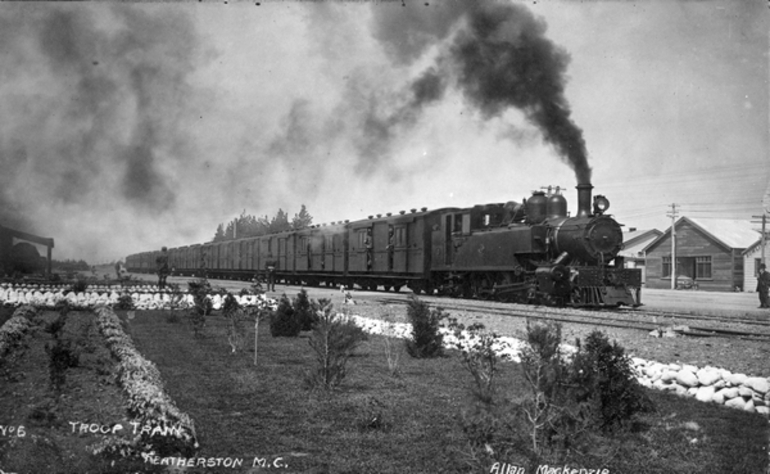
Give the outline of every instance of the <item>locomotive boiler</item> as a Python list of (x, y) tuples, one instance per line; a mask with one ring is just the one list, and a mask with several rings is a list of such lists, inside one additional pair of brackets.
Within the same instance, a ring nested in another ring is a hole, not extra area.
[[(536, 192), (522, 203), (496, 203), (463, 208), (417, 209), (377, 215), (354, 221), (340, 221), (272, 234), (198, 244), (169, 249), (169, 262), (177, 275), (203, 275), (213, 278), (250, 279), (264, 274), (269, 261), (275, 267), (274, 275), (278, 283), (356, 287), (367, 290), (399, 291), (405, 285), (415, 292), (540, 304), (596, 307), (640, 304), (641, 272), (637, 269), (625, 269), (618, 252), (622, 247), (622, 233), (619, 223), (606, 213), (609, 202), (603, 195), (592, 198), (592, 185), (578, 185), (578, 210), (574, 216), (568, 212), (566, 199), (558, 191), (550, 193)], [(156, 250), (127, 256), (128, 271), (154, 272)]]

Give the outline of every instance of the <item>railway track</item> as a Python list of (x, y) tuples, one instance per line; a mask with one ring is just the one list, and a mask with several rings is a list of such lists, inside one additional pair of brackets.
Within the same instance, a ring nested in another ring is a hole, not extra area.
[[(454, 310), (557, 322), (624, 329), (632, 329), (649, 332), (672, 326), (685, 326), (680, 321), (696, 321), (721, 325), (730, 324), (739, 328), (728, 328), (716, 326), (687, 325), (687, 329), (678, 331), (679, 334), (692, 337), (711, 337), (738, 338), (750, 340), (770, 341), (770, 321), (763, 321), (758, 318), (730, 317), (675, 311), (648, 310), (643, 307), (635, 308), (593, 310), (521, 305), (494, 301), (459, 299), (442, 296), (431, 296), (421, 295), (420, 298), (432, 305), (441, 307), (447, 310)], [(377, 292), (372, 297), (372, 301), (394, 304), (405, 304), (406, 294), (385, 293)], [(249, 282), (235, 282), (228, 280), (215, 281), (223, 286), (235, 289), (248, 286)]]
[[(571, 308), (529, 307), (507, 303), (486, 302), (480, 303), (473, 300), (450, 300), (434, 297), (426, 297), (425, 301), (449, 311), (453, 310), (541, 320), (554, 322), (638, 330), (648, 333), (673, 325), (677, 334), (693, 337), (718, 337), (770, 341), (770, 323), (753, 319), (743, 320), (715, 317), (701, 317), (685, 313), (656, 311), (650, 312), (629, 309), (592, 311)], [(750, 325), (754, 328), (727, 328), (715, 326), (678, 325), (661, 323), (657, 318), (696, 320), (710, 322), (726, 322), (742, 325)], [(405, 304), (404, 299), (392, 297), (381, 297), (373, 300), (386, 304)], [(652, 318), (654, 320), (640, 320), (640, 317), (646, 319)]]

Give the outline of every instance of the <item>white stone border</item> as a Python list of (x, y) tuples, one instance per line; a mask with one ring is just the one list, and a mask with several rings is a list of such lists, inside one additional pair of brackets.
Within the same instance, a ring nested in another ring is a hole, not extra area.
[[(645, 387), (674, 392), (678, 395), (693, 397), (698, 401), (711, 402), (751, 412), (758, 412), (770, 418), (770, 378), (749, 376), (739, 373), (732, 373), (724, 369), (707, 366), (702, 368), (690, 365), (668, 364), (632, 357), (632, 368), (639, 382)], [(349, 316), (355, 323), (369, 333), (407, 339), (411, 336), (411, 325), (407, 323), (398, 323), (357, 316)], [(520, 362), (519, 353), (524, 343), (519, 339), (511, 337), (500, 337), (496, 353), (500, 358)], [(444, 336), (444, 345), (448, 348), (456, 347), (456, 339), (452, 333), (442, 327), (441, 332)], [(562, 346), (569, 352), (574, 352), (575, 348), (567, 345)]]
[[(38, 308), (44, 308), (53, 309), (60, 301), (67, 301), (71, 307), (79, 309), (95, 309), (102, 306), (113, 306), (117, 304), (121, 295), (130, 295), (135, 309), (140, 310), (171, 310), (191, 308), (195, 305), (193, 295), (187, 292), (179, 292), (173, 293), (152, 291), (148, 290), (118, 293), (115, 289), (100, 289), (76, 293), (68, 290), (60, 288), (53, 291), (28, 288), (0, 287), (0, 303), (10, 306), (32, 305)], [(277, 301), (264, 295), (233, 295), (241, 306), (246, 307), (273, 308), (277, 307)], [(215, 293), (209, 296), (214, 310), (220, 310), (224, 302), (224, 295)]]

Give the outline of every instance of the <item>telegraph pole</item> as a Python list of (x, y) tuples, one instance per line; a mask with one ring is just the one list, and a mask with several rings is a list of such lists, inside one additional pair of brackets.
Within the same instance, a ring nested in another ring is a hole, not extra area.
[(765, 264), (765, 256), (766, 234), (766, 214), (763, 214), (762, 217), (761, 243), (761, 260), (762, 264)]
[(674, 290), (676, 289), (676, 239), (675, 222), (678, 215), (677, 210), (677, 204), (672, 202), (671, 207), (671, 212), (666, 215), (672, 218), (671, 232), (671, 289)]
[(752, 216), (752, 218), (761, 219), (761, 239), (760, 243), (761, 251), (761, 263), (765, 265), (765, 256), (766, 236), (767, 214), (763, 214), (762, 216)]

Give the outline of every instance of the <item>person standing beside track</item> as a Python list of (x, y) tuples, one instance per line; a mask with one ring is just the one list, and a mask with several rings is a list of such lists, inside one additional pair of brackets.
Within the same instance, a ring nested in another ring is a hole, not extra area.
[(267, 278), (267, 291), (275, 291), (275, 273), (277, 262), (270, 256), (266, 262)]
[(766, 264), (759, 264), (759, 271), (757, 277), (757, 291), (759, 295), (760, 304), (760, 308), (770, 308), (770, 304), (768, 304), (768, 291), (770, 288), (770, 272), (766, 271)]
[(167, 247), (163, 246), (161, 253), (156, 259), (156, 263), (157, 271), (159, 279), (158, 284), (159, 289), (163, 289), (166, 284), (166, 279), (169, 273), (168, 256), (167, 251)]

